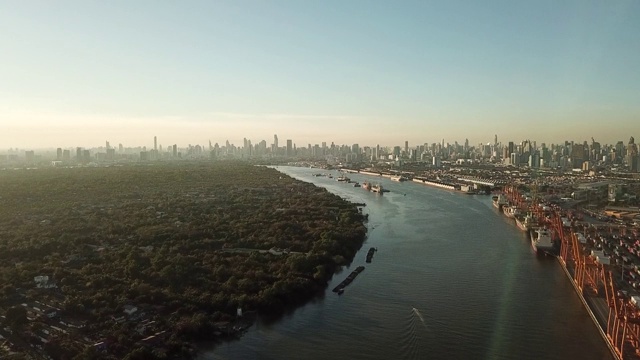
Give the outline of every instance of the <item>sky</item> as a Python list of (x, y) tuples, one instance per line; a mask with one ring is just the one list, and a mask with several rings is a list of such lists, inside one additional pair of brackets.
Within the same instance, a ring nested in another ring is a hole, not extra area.
[(276, 133), (282, 143), (291, 138), (299, 146), (327, 142), (368, 145), (418, 144), (445, 141), (491, 142), (495, 133), (501, 141), (530, 139), (550, 143), (568, 140), (610, 143), (640, 135), (640, 1), (543, 0), (533, 1), (376, 1), (372, 0), (308, 1), (223, 1), (121, 1), (17, 1), (0, 0), (0, 148), (100, 146), (106, 141), (127, 146), (151, 146), (156, 135), (160, 144), (242, 143), (243, 138), (271, 143)]

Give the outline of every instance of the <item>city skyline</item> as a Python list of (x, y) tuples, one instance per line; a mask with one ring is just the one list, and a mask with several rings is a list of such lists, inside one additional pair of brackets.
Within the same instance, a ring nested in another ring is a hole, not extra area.
[[(468, 144), (469, 148), (485, 145), (498, 145), (503, 147), (511, 143), (518, 145), (529, 142), (539, 147), (543, 144), (548, 147), (570, 143), (581, 144), (586, 143), (591, 145), (594, 141), (603, 146), (613, 146), (620, 142), (626, 145), (631, 139), (635, 139), (634, 134), (626, 134), (627, 138), (622, 138), (609, 142), (604, 142), (593, 136), (586, 139), (578, 139), (569, 137), (557, 142), (549, 141), (523, 136), (517, 139), (505, 138), (495, 133), (489, 141), (472, 142), (469, 138), (442, 139), (433, 141), (419, 141), (413, 142), (406, 139), (395, 143), (388, 142), (376, 143), (363, 143), (355, 139), (344, 142), (337, 142), (331, 138), (301, 143), (289, 137), (272, 134), (271, 137), (256, 139), (244, 137), (234, 141), (230, 139), (211, 139), (201, 142), (175, 143), (169, 138), (165, 141), (158, 136), (151, 136), (146, 142), (134, 143), (124, 143), (117, 140), (106, 139), (99, 143), (84, 145), (76, 140), (75, 145), (62, 146), (64, 145), (32, 147), (24, 145), (0, 148), (0, 155), (10, 150), (19, 151), (25, 150), (48, 151), (59, 149), (96, 149), (107, 148), (107, 144), (116, 149), (121, 146), (125, 148), (135, 149), (142, 148), (149, 150), (167, 149), (175, 145), (182, 149), (191, 146), (200, 146), (207, 150), (209, 146), (217, 145), (222, 148), (228, 144), (237, 148), (244, 148), (248, 144), (254, 147), (264, 141), (269, 149), (275, 144), (277, 148), (285, 149), (290, 140), (292, 147), (301, 148), (325, 144), (328, 148), (332, 145), (339, 146), (351, 146), (355, 145), (361, 148), (378, 146), (382, 148), (405, 147), (412, 149), (419, 146), (437, 144), (442, 144), (452, 146), (456, 144), (460, 146)], [(280, 139), (276, 144), (274, 137)]]
[(639, 133), (640, 48), (631, 45), (638, 43), (640, 3), (632, 1), (612, 3), (589, 1), (481, 4), (469, 0), (436, 4), (411, 1), (399, 5), (367, 1), (311, 3), (276, 1), (262, 3), (235, 1), (177, 3), (144, 1), (132, 4), (19, 2), (0, 4), (0, 20), (10, 35), (0, 39), (3, 56), (0, 68), (0, 147), (89, 147), (108, 139), (121, 144), (147, 144), (154, 135), (178, 144), (206, 144), (208, 140), (240, 142), (241, 138), (268, 139), (275, 133), (304, 145), (328, 139), (339, 143), (386, 144), (433, 142), (467, 136), (472, 144), (490, 142), (495, 132), (505, 139), (535, 138), (550, 143), (594, 137), (603, 144), (627, 139), (619, 133)]

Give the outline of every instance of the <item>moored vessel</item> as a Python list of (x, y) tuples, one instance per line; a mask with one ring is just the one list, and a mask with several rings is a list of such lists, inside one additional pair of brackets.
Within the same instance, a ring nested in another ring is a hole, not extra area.
[(531, 243), (532, 247), (537, 254), (546, 254), (552, 251), (554, 247), (552, 240), (550, 231), (546, 228), (542, 228), (535, 231), (535, 236), (531, 236)]
[(516, 225), (523, 231), (529, 231), (532, 227), (534, 224), (534, 219), (532, 215), (528, 213), (524, 216), (519, 215), (515, 217)]
[(508, 205), (508, 201), (505, 195), (503, 194), (499, 194), (493, 201), (493, 206), (499, 209), (500, 211), (504, 206)]
[(513, 205), (515, 206), (505, 206), (503, 207), (503, 211), (506, 216), (510, 218), (513, 218), (520, 214), (520, 211), (517, 206)]

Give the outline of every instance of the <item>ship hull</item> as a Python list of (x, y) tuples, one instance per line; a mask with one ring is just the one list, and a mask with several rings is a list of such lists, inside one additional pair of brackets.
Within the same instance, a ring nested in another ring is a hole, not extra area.
[(520, 220), (516, 219), (516, 224), (519, 229), (526, 232), (529, 231), (529, 227), (521, 222)]
[(537, 255), (550, 255), (554, 249), (553, 247), (539, 246), (538, 247), (534, 239), (533, 241), (532, 239), (531, 244), (532, 248)]

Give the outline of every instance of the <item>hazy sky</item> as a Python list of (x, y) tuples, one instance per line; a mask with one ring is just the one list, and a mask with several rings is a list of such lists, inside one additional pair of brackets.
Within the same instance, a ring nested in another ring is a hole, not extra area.
[(640, 1), (539, 0), (535, 1), (374, 1), (370, 0), (310, 1), (156, 1), (15, 1), (0, 2), (0, 148), (20, 147), (97, 146), (108, 140), (113, 144), (152, 146), (154, 134), (161, 144), (204, 144), (211, 141), (241, 143), (243, 138), (271, 143), (275, 132), (282, 142), (290, 138), (299, 146), (323, 141), (385, 145), (445, 141), (489, 142), (497, 133), (500, 141), (534, 139), (544, 143), (568, 140), (627, 141), (630, 135), (640, 136)]

